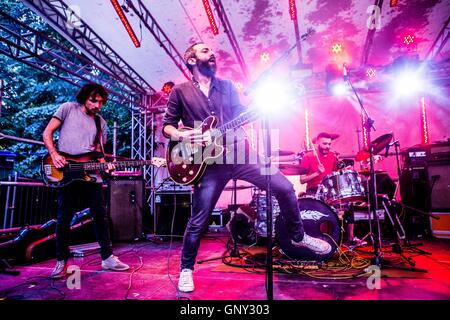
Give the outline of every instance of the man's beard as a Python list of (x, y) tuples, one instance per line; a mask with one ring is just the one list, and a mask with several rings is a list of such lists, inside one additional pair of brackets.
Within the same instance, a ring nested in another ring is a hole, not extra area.
[(210, 60), (206, 60), (208, 61), (203, 61), (197, 62), (197, 64), (199, 72), (205, 76), (210, 77), (214, 76), (217, 68), (215, 62), (214, 64), (210, 63)]
[(324, 155), (328, 154), (330, 150), (328, 149), (321, 148), (320, 145), (318, 148), (320, 153), (323, 155)]

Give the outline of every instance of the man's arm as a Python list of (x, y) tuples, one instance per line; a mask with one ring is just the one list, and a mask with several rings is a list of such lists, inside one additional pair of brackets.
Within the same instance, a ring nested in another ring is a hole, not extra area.
[(67, 163), (64, 157), (59, 154), (54, 144), (53, 137), (54, 132), (61, 126), (62, 122), (58, 118), (52, 117), (50, 121), (46, 127), (43, 133), (43, 138), (44, 144), (48, 151), (52, 159), (54, 165), (58, 168), (62, 168)]
[(319, 176), (325, 171), (323, 165), (321, 166), (319, 166), (318, 170), (312, 173), (303, 175), (300, 175), (300, 182), (302, 183), (306, 183)]

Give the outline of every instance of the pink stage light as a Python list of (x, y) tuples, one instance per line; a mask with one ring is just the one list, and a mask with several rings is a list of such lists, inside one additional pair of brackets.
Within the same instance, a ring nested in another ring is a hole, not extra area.
[(219, 33), (217, 25), (210, 5), (208, 0), (202, 0), (203, 5), (211, 27), (213, 34), (216, 35)]
[(423, 97), (420, 99), (421, 103), (421, 118), (422, 138), (422, 144), (427, 144), (429, 143), (428, 124), (426, 110), (426, 106), (425, 97)]
[(136, 48), (140, 47), (140, 42), (136, 36), (136, 35), (130, 24), (117, 0), (111, 0), (111, 2), (114, 8), (125, 28), (131, 39)]
[(403, 43), (407, 45), (411, 45), (414, 41), (414, 35), (409, 34), (405, 36), (404, 35), (403, 42)]
[(297, 11), (296, 7), (295, 0), (289, 0), (289, 12), (291, 20), (295, 20), (297, 17)]
[(398, 0), (390, 0), (390, 7), (396, 7), (398, 4)]

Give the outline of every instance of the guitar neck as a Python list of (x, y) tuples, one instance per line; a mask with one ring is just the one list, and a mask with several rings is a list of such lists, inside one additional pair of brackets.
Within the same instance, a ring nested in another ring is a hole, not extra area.
[(215, 129), (219, 131), (222, 135), (226, 133), (227, 131), (232, 130), (246, 124), (249, 122), (253, 121), (256, 117), (256, 116), (255, 112), (251, 111), (249, 111), (239, 116), (233, 120)]
[[(109, 163), (91, 162), (87, 162), (85, 163), (73, 163), (69, 164), (69, 167), (76, 167), (82, 165), (84, 170), (89, 171), (104, 171)], [(137, 166), (150, 165), (152, 164), (152, 160), (129, 160), (131, 161), (127, 161), (109, 162), (114, 165), (116, 169), (120, 169), (122, 167)]]

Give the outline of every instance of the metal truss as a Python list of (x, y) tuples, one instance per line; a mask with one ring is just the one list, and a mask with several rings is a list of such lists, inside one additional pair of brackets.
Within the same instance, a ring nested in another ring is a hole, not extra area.
[(54, 40), (35, 30), (23, 23), (1, 11), (0, 12), (1, 21), (0, 24), (0, 52), (14, 59), (48, 73), (74, 85), (81, 87), (83, 83), (88, 81), (100, 83), (111, 93), (111, 100), (122, 106), (135, 108), (139, 107), (140, 97), (127, 89), (127, 87), (106, 70), (94, 64), (87, 58), (63, 46)]
[(238, 62), (247, 82), (249, 78), (249, 74), (247, 66), (244, 59), (240, 48), (233, 31), (230, 23), (227, 16), (221, 0), (212, 0), (213, 3), (217, 11), (220, 20), (224, 28), (224, 31), (227, 35)]
[(126, 3), (134, 12), (138, 16), (145, 26), (151, 33), (161, 48), (165, 51), (187, 79), (190, 79), (190, 73), (185, 65), (183, 58), (165, 33), (152, 15), (142, 2), (143, 1), (139, 0), (137, 2), (138, 9), (131, 0), (127, 0)]
[(439, 54), (446, 44), (450, 37), (450, 29), (449, 25), (450, 21), (450, 17), (449, 17), (444, 24), (444, 25), (433, 44), (432, 45), (426, 57), (426, 60), (432, 60)]
[(139, 75), (91, 28), (69, 7), (62, 0), (22, 0), (26, 5), (41, 16), (61, 34), (85, 54), (104, 67), (119, 78), (131, 89), (136, 92), (144, 94), (151, 94), (157, 92)]

